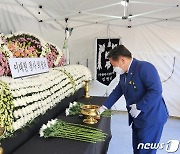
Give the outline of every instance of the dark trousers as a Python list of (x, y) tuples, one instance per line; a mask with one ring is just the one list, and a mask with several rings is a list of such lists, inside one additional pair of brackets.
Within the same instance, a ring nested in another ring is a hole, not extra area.
[[(156, 146), (159, 142), (161, 137), (164, 125), (165, 124), (156, 124), (152, 126), (143, 128), (137, 128), (133, 123), (132, 126), (132, 134), (133, 146), (134, 154), (156, 154), (156, 149), (151, 148), (150, 146), (151, 142), (153, 145), (151, 146)], [(143, 143), (144, 145), (146, 144), (145, 148), (144, 149), (143, 145), (138, 147), (139, 142), (140, 143)]]

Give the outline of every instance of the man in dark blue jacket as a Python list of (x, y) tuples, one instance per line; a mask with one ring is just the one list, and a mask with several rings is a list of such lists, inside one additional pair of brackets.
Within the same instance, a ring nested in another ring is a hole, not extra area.
[[(128, 111), (129, 119), (129, 125), (133, 124), (132, 125), (132, 133), (134, 154), (155, 154), (156, 150), (152, 148), (150, 144), (159, 143), (163, 128), (164, 125), (167, 120), (168, 116), (168, 112), (162, 95), (162, 87), (161, 83), (160, 78), (156, 69), (150, 62), (140, 61), (132, 57), (131, 53), (124, 45), (119, 45), (110, 51), (108, 57), (110, 61), (114, 68), (115, 72), (120, 74), (120, 80), (118, 84), (107, 99), (104, 104), (99, 110), (100, 114), (106, 109), (110, 109), (119, 98), (124, 95), (126, 102), (126, 106)], [(146, 144), (145, 149), (138, 146), (141, 143)]]

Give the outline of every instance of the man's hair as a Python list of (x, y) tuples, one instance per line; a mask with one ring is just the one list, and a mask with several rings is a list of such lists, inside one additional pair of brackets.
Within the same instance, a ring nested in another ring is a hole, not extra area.
[(110, 58), (112, 58), (112, 60), (117, 61), (119, 57), (119, 56), (123, 56), (128, 58), (132, 58), (132, 55), (130, 51), (123, 45), (118, 45), (118, 46), (110, 50), (110, 51), (107, 57)]

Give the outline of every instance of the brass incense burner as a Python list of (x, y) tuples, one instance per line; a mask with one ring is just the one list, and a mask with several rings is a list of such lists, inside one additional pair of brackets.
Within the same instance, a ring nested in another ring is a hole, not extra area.
[(3, 149), (4, 148), (0, 147), (0, 154), (3, 154)]
[(98, 119), (100, 119), (100, 116), (98, 114), (98, 110), (99, 106), (95, 105), (83, 105), (82, 108), (81, 112), (85, 117), (86, 118), (82, 121), (87, 124), (94, 124), (98, 122), (97, 118)]

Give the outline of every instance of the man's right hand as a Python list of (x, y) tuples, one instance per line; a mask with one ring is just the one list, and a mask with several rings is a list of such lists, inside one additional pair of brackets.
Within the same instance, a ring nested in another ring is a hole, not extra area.
[(101, 115), (107, 108), (106, 107), (102, 105), (98, 110), (98, 115)]

